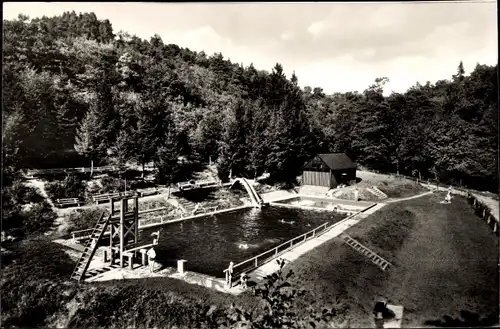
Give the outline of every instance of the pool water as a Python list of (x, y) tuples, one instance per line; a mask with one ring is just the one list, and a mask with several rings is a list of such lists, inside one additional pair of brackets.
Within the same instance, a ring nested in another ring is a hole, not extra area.
[[(251, 208), (227, 213), (187, 220), (162, 226), (159, 243), (155, 249), (157, 254), (156, 261), (166, 266), (176, 266), (176, 261), (182, 259), (187, 260), (187, 270), (219, 277), (224, 277), (224, 271), (232, 260), (235, 264), (257, 255), (291, 239), (311, 230), (327, 222), (332, 224), (343, 219), (346, 215), (324, 211), (316, 211), (278, 207), (265, 207), (261, 209)], [(153, 238), (150, 233), (160, 230), (160, 227), (144, 229), (139, 240), (146, 243), (151, 243)]]

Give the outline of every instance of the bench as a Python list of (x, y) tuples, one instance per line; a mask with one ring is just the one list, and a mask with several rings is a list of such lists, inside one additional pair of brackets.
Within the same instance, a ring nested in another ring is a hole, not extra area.
[(70, 205), (75, 205), (80, 206), (80, 202), (81, 203), (78, 198), (66, 198), (64, 199), (57, 199), (56, 202), (57, 206), (60, 207)]
[(155, 195), (158, 193), (158, 189), (156, 188), (154, 189), (143, 190), (137, 191), (140, 197)]
[(179, 183), (177, 184), (179, 189), (182, 191), (182, 190), (186, 190), (193, 189), (197, 186), (195, 185), (197, 184), (188, 182), (186, 183)]
[(97, 204), (99, 204), (99, 202), (105, 201), (109, 201), (110, 197), (111, 199), (115, 199), (120, 198), (120, 193), (111, 193), (107, 194), (97, 195), (92, 196), (93, 201)]
[(138, 195), (139, 194), (135, 191), (126, 191), (128, 192), (124, 192), (120, 193), (120, 196), (125, 197), (133, 197)]
[(202, 187), (214, 186), (218, 185), (216, 181), (201, 181), (203, 182), (198, 182), (197, 186)]

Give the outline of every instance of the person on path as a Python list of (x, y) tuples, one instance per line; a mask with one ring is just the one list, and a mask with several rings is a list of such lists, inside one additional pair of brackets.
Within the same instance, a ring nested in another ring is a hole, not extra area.
[(247, 277), (246, 273), (242, 273), (241, 276), (241, 281), (242, 289), (245, 290), (248, 288), (247, 282), (248, 280), (248, 275)]
[(446, 203), (451, 203), (452, 196), (450, 191), (449, 191), (445, 198)]
[(375, 304), (373, 311), (373, 313), (375, 317), (375, 322), (376, 328), (384, 328), (384, 313), (386, 313), (388, 303), (386, 298), (380, 298)]
[(147, 253), (148, 258), (148, 262), (150, 269), (150, 273), (154, 272), (155, 263), (156, 253), (154, 249), (154, 247), (152, 247)]
[(232, 276), (234, 263), (231, 261), (229, 266), (228, 269), (228, 274), (227, 279), (228, 281), (226, 282), (229, 286), (230, 289), (232, 286)]

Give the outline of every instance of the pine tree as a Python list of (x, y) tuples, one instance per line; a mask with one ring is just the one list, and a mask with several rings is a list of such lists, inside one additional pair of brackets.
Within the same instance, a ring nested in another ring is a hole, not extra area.
[(77, 131), (74, 148), (79, 154), (83, 155), (92, 161), (99, 161), (106, 153), (104, 142), (105, 135), (102, 129), (102, 121), (99, 115), (97, 105), (92, 105), (86, 115)]

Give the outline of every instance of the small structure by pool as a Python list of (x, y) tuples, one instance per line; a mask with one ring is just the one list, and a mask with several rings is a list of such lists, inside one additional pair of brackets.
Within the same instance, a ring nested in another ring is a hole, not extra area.
[(360, 201), (353, 201), (341, 199), (329, 198), (304, 195), (295, 195), (281, 200), (272, 202), (271, 205), (314, 210), (326, 210), (349, 214), (362, 210), (373, 204), (372, 202)]
[(329, 189), (337, 187), (340, 184), (346, 184), (355, 182), (356, 178), (356, 164), (344, 153), (333, 153), (329, 154), (318, 154), (303, 167), (302, 184), (305, 185), (321, 186), (328, 187)]

